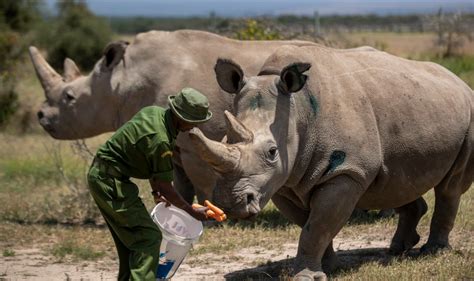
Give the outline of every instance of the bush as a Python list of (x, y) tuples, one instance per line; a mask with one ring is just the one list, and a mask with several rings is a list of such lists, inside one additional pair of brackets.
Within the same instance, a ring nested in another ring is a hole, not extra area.
[(469, 16), (459, 13), (445, 14), (441, 8), (436, 16), (432, 16), (428, 18), (428, 22), (429, 28), (437, 34), (437, 38), (435, 44), (443, 49), (441, 55), (443, 57), (450, 57), (456, 54), (457, 49), (464, 45), (467, 38), (470, 42), (474, 38), (474, 34), (472, 31), (472, 26), (474, 22)]
[(15, 84), (16, 82), (15, 75), (12, 74), (15, 63), (15, 58), (12, 54), (17, 44), (18, 46), (19, 37), (17, 33), (7, 30), (0, 32), (0, 127), (4, 126), (12, 115), (13, 115), (18, 107), (18, 96), (15, 90)]
[(7, 124), (11, 116), (15, 113), (18, 108), (18, 95), (14, 88), (14, 83), (13, 79), (5, 78), (0, 76), (0, 128)]
[(240, 40), (275, 40), (282, 39), (280, 35), (277, 31), (273, 31), (268, 28), (266, 28), (261, 24), (255, 20), (248, 20), (246, 23), (246, 27), (241, 29), (240, 30), (236, 32), (236, 36), (235, 37)]
[(64, 59), (67, 57), (71, 58), (77, 63), (80, 68), (88, 70), (92, 68), (97, 60), (102, 54), (103, 49), (107, 43), (111, 40), (111, 31), (109, 26), (106, 21), (95, 16), (88, 8), (84, 1), (69, 0), (59, 2), (58, 6), (59, 10), (59, 16), (42, 29), (42, 43), (48, 52), (48, 59), (51, 65), (55, 68), (62, 68)]
[(17, 81), (15, 73), (17, 63), (21, 58), (28, 40), (26, 35), (30, 27), (35, 23), (38, 18), (38, 7), (42, 1), (22, 0), (2, 0), (0, 3), (0, 127), (5, 126), (10, 118), (16, 111), (18, 107), (18, 96), (15, 90)]

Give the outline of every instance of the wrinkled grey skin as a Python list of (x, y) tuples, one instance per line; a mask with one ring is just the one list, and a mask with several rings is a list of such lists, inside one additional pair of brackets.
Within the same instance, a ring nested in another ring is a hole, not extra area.
[(421, 196), (434, 186), (436, 199), (429, 239), (420, 251), (431, 252), (450, 247), (448, 237), (454, 223), (461, 195), (469, 188), (473, 180), (473, 91), (460, 79), (435, 63), (410, 61), (374, 50), (337, 50), (320, 47), (288, 47), (280, 48), (267, 59), (258, 76), (247, 77), (238, 64), (228, 60), (218, 60), (215, 68), (219, 85), (227, 92), (236, 94), (234, 102), (237, 118), (226, 111), (228, 130), (226, 143), (219, 143), (208, 139), (197, 129), (190, 130), (189, 136), (198, 149), (200, 156), (220, 174), (214, 193), (214, 203), (224, 208), (229, 217), (248, 218), (257, 215), (271, 198), (285, 216), (302, 227), (295, 265), (297, 279), (324, 279), (323, 267), (331, 271), (337, 261), (332, 245), (332, 240), (349, 218), (354, 208), (373, 209), (395, 208), (400, 215), (398, 227), (390, 246), (391, 253), (400, 254), (412, 248), (420, 240), (415, 227), (428, 208)]
[[(258, 72), (264, 61), (276, 48), (285, 44), (305, 45), (314, 43), (299, 41), (243, 41), (233, 40), (210, 33), (197, 31), (183, 30), (174, 32), (154, 31), (138, 34), (131, 44), (123, 41), (113, 42), (106, 47), (103, 56), (88, 75), (82, 75), (72, 60), (65, 59), (63, 77), (50, 67), (35, 47), (30, 47), (30, 54), (38, 77), (45, 91), (46, 100), (38, 113), (39, 124), (54, 138), (68, 140), (86, 138), (117, 129), (143, 107), (154, 104), (167, 107), (167, 97), (175, 94), (184, 87), (192, 87), (202, 92), (209, 98), (210, 107), (214, 114), (212, 119), (200, 127), (207, 137), (220, 141), (225, 134), (224, 111), (231, 108), (232, 97), (222, 92), (216, 82), (213, 68), (218, 56), (232, 57), (241, 64), (245, 71), (254, 75)], [(196, 190), (200, 202), (211, 197), (216, 176), (209, 167), (193, 154), (192, 148), (187, 149), (186, 144), (181, 143), (181, 155), (175, 154), (174, 161), (178, 164), (175, 170), (175, 186), (187, 201), (191, 203), (193, 196), (193, 186)]]

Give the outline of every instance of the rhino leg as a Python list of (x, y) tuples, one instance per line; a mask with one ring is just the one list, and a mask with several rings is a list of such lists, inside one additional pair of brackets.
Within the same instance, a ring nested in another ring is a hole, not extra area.
[(175, 163), (173, 172), (174, 174), (174, 178), (173, 183), (174, 187), (178, 193), (182, 196), (184, 200), (190, 204), (193, 202), (195, 194), (194, 187), (181, 166), (180, 166), (176, 164)]
[(474, 179), (474, 155), (471, 140), (474, 140), (474, 130), (470, 129), (469, 134), (467, 134), (462, 147), (455, 161), (450, 170), (440, 183), (434, 188), (435, 192), (435, 204), (433, 216), (431, 221), (429, 237), (427, 243), (419, 250), (424, 254), (434, 253), (444, 249), (450, 249), (449, 240), (449, 234), (453, 228), (459, 205), (461, 195), (469, 189)]
[(453, 227), (455, 219), (459, 205), (460, 200), (460, 196), (449, 197), (438, 194), (439, 193), (435, 191), (436, 196), (435, 201), (435, 208), (432, 219), (430, 229), (430, 234), (427, 242), (420, 250), (421, 253), (426, 254), (436, 253), (440, 250), (449, 249), (451, 248), (449, 242), (449, 234)]
[(205, 199), (211, 200), (212, 196), (213, 189), (215, 185), (216, 180), (216, 176), (211, 167), (206, 163), (202, 160), (195, 154), (182, 149), (181, 154), (182, 167), (183, 167), (185, 173), (192, 184), (195, 195), (196, 194), (198, 202), (203, 203)]
[(399, 213), (399, 217), (398, 226), (395, 234), (392, 239), (391, 244), (389, 249), (389, 253), (393, 255), (399, 255), (404, 253), (408, 251), (419, 242), (420, 238), (416, 230), (416, 228), (421, 218), (427, 211), (427, 205), (424, 199), (421, 197), (416, 200), (412, 202), (401, 207), (395, 209), (396, 212)]
[(305, 225), (309, 216), (309, 211), (303, 209), (299, 207), (295, 204), (289, 199), (285, 196), (284, 196), (277, 193), (272, 196), (272, 200), (275, 205), (280, 211), (287, 219), (301, 227)]
[(461, 188), (457, 188), (459, 192), (454, 192), (442, 186), (435, 187), (435, 205), (430, 227), (430, 234), (427, 242), (420, 250), (421, 253), (426, 254), (437, 253), (439, 250), (450, 249), (451, 247), (449, 243), (449, 234), (453, 228), (459, 205), (461, 194), (467, 190), (471, 184), (470, 182)]
[(324, 253), (322, 260), (322, 267), (324, 272), (331, 272), (338, 268), (340, 264), (339, 260), (333, 248), (333, 241), (331, 240), (330, 244), (329, 244)]
[[(286, 197), (277, 193), (272, 197), (272, 200), (276, 206), (280, 211), (287, 219), (301, 227), (305, 225), (308, 219), (309, 215), (309, 211), (302, 209), (297, 206), (290, 200)], [(332, 240), (324, 254), (322, 260), (322, 267), (325, 272), (331, 272), (339, 266), (339, 262), (336, 253), (334, 252)]]
[(300, 236), (297, 255), (295, 260), (296, 280), (305, 280), (312, 277), (316, 279), (322, 279), (324, 275), (322, 271), (322, 258), (327, 249), (330, 245), (332, 240), (347, 221), (365, 189), (350, 177), (342, 175), (333, 178), (322, 186), (317, 187), (313, 193), (310, 203), (310, 214), (308, 220), (304, 226)]

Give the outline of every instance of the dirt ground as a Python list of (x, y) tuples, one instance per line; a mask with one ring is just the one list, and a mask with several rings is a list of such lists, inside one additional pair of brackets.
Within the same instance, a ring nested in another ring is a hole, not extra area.
[[(273, 250), (265, 250), (257, 248), (251, 248), (241, 249), (237, 252), (220, 256), (206, 254), (193, 257), (187, 257), (175, 275), (171, 280), (238, 280), (247, 279), (251, 277), (260, 280), (270, 279), (271, 277), (279, 274), (291, 265), (293, 259), (296, 254), (297, 243), (279, 245)], [(106, 258), (92, 262), (69, 262), (57, 263), (51, 257), (45, 256), (39, 248), (31, 249), (15, 249), (15, 257), (0, 257), (0, 280), (116, 280), (117, 260)], [(357, 253), (362, 249), (372, 249), (371, 254), (364, 252), (364, 258), (369, 258), (375, 256), (385, 255), (385, 250), (388, 246), (390, 238), (382, 239), (375, 237), (366, 237), (361, 240), (335, 239), (334, 246), (342, 262), (350, 264), (352, 260), (360, 258)]]

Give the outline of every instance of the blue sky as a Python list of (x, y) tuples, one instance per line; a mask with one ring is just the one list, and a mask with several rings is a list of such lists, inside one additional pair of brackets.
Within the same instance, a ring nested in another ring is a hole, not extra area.
[[(154, 0), (86, 0), (89, 6), (96, 14), (108, 16), (207, 16), (212, 11), (221, 16), (227, 16), (240, 17), (262, 15), (297, 14), (313, 14), (316, 9), (321, 14), (363, 14), (370, 13), (383, 14), (432, 13), (441, 7), (445, 10), (454, 11), (474, 12), (474, 0), (420, 0), (416, 1), (402, 0), (395, 1), (390, 0), (267, 0)], [(56, 0), (46, 0), (48, 6), (53, 7)]]

